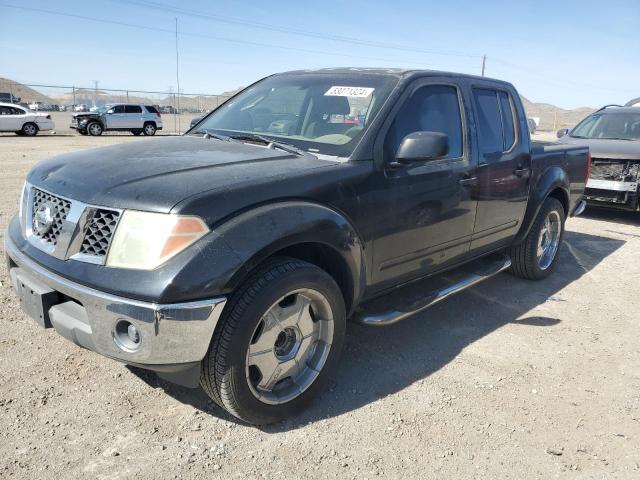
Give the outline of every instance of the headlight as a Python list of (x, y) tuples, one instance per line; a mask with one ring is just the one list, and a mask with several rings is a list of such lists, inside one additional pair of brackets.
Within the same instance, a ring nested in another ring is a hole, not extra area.
[(184, 216), (134, 211), (124, 211), (116, 229), (109, 251), (106, 265), (110, 267), (118, 267), (132, 269), (151, 270), (162, 264), (188, 247), (209, 232), (208, 226), (199, 218), (192, 216)]
[(86, 119), (81, 120), (79, 121), (79, 125), (84, 125), (88, 123), (88, 120)]

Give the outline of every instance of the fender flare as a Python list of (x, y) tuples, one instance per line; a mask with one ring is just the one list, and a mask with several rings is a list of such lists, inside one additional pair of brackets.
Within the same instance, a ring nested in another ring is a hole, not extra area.
[(293, 200), (267, 204), (256, 207), (239, 214), (214, 229), (219, 236), (233, 251), (241, 263), (224, 287), (224, 290), (233, 291), (244, 279), (247, 274), (266, 259), (281, 250), (303, 244), (317, 244), (327, 247), (340, 257), (342, 266), (346, 268), (348, 291), (345, 300), (353, 306), (363, 294), (365, 283), (365, 265), (362, 241), (355, 228), (345, 215), (329, 207), (313, 202), (298, 200)]
[(569, 202), (570, 180), (566, 172), (560, 166), (553, 166), (548, 169), (541, 175), (531, 192), (521, 227), (513, 242), (515, 244), (519, 244), (526, 238), (537, 215), (545, 200), (554, 190), (558, 190), (562, 192), (562, 201), (568, 217)]

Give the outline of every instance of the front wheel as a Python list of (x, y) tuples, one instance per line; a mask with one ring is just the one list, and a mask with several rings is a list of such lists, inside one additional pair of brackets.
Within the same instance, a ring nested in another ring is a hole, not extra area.
[(564, 235), (565, 217), (564, 207), (556, 198), (548, 197), (543, 204), (526, 238), (521, 244), (511, 247), (508, 251), (512, 261), (510, 272), (519, 277), (536, 280), (547, 277), (553, 270), (557, 262), (557, 255)]
[(202, 364), (201, 385), (206, 393), (219, 405), (241, 420), (254, 424), (272, 423), (297, 414), (310, 404), (336, 369), (345, 334), (346, 323), (344, 302), (339, 287), (325, 271), (309, 263), (285, 257), (271, 259), (252, 274), (231, 298), (217, 328), (209, 350)]
[(97, 122), (92, 122), (87, 125), (87, 132), (92, 136), (98, 136), (102, 135), (103, 131), (103, 128), (101, 124)]

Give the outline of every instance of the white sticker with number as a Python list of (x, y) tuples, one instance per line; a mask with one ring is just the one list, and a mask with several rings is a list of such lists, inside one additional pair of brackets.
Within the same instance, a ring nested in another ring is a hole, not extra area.
[(366, 87), (340, 86), (333, 86), (323, 95), (328, 96), (335, 96), (358, 97), (362, 98), (367, 97), (374, 91), (374, 88)]

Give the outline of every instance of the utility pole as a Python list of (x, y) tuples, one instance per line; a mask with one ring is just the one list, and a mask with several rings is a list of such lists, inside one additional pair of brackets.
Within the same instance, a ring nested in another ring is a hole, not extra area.
[(94, 82), (94, 107), (98, 106), (97, 105), (98, 89), (99, 81), (97, 80), (92, 81)]
[(487, 58), (486, 55), (483, 55), (482, 60), (482, 67), (481, 76), (483, 77), (485, 76), (485, 72), (486, 58)]
[[(177, 101), (177, 105), (178, 115), (180, 111), (180, 91), (179, 72), (179, 68), (178, 33), (178, 20), (176, 16), (175, 21), (175, 36), (176, 58), (176, 79), (178, 96)], [(180, 133), (180, 120), (179, 115), (178, 118), (178, 133)]]

